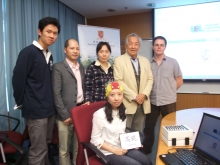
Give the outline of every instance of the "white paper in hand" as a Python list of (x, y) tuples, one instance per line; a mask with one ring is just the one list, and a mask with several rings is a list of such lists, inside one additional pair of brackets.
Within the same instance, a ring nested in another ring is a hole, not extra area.
[(141, 147), (141, 144), (139, 132), (138, 131), (136, 132), (132, 132), (128, 133), (120, 134), (121, 147), (124, 149), (132, 149)]

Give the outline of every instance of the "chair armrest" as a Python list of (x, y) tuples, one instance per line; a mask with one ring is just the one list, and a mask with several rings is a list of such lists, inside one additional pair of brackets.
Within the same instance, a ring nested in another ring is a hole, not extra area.
[(110, 164), (110, 159), (103, 154), (98, 148), (97, 150), (97, 147), (90, 143), (86, 142), (81, 142), (81, 144), (82, 144), (84, 149), (87, 147), (91, 149), (92, 151), (96, 153), (101, 160), (103, 164), (104, 163), (106, 165), (110, 165), (111, 163)]
[(0, 132), (0, 137), (4, 137), (8, 138), (8, 134), (3, 133), (5, 132)]
[(22, 155), (26, 154), (25, 153), (25, 150), (20, 146), (8, 138), (3, 136), (0, 136), (0, 140), (2, 140), (8, 143), (17, 149), (21, 154)]
[[(135, 130), (129, 127), (126, 127), (126, 130), (129, 130), (131, 132), (136, 132), (138, 130)], [(138, 131), (140, 135), (141, 141), (143, 140), (145, 136), (144, 135), (144, 134), (139, 131)]]
[[(6, 138), (8, 138), (8, 134), (3, 133), (5, 132), (0, 132), (0, 137)], [(6, 143), (3, 139), (2, 141), (2, 138), (0, 138), (0, 143), (2, 143), (4, 145)]]
[(20, 124), (20, 120), (16, 118), (10, 116), (4, 115), (0, 115), (0, 116), (4, 117), (18, 121), (17, 122), (17, 123), (13, 130), (10, 131), (15, 131), (19, 125)]

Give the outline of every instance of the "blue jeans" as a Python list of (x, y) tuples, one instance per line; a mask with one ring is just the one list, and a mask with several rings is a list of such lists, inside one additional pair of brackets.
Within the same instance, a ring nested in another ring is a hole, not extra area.
[(119, 156), (121, 155), (110, 154), (112, 155), (107, 155), (107, 156), (110, 160), (112, 165), (124, 165), (122, 164), (127, 165), (152, 165), (151, 159), (150, 161), (148, 158), (148, 157), (138, 150), (132, 149), (134, 150), (128, 150), (128, 151), (125, 155)]

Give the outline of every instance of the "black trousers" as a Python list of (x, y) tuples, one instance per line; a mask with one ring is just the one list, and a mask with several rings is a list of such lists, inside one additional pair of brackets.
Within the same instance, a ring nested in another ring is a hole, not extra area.
[(143, 142), (143, 151), (146, 153), (151, 153), (151, 149), (153, 145), (155, 136), (154, 134), (154, 130), (155, 128), (156, 122), (160, 114), (163, 116), (161, 117), (163, 117), (172, 112), (175, 112), (176, 110), (176, 103), (171, 103), (173, 104), (162, 105), (164, 106), (158, 106), (151, 104), (151, 113), (147, 114), (146, 113), (146, 118), (144, 132), (145, 138)]

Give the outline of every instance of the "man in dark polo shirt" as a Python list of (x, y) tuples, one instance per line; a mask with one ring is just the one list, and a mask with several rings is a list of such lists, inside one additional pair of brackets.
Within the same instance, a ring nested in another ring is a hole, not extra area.
[(176, 91), (183, 83), (182, 75), (181, 70), (177, 61), (174, 59), (165, 55), (164, 52), (166, 48), (167, 42), (165, 38), (161, 36), (158, 36), (153, 39), (152, 47), (154, 51), (154, 55), (152, 60), (151, 61), (151, 69), (153, 74), (154, 80), (154, 82), (152, 90), (150, 95), (151, 109), (151, 113), (147, 114), (146, 115), (146, 119), (145, 126), (144, 130), (145, 138), (143, 145), (143, 151), (146, 153), (150, 153), (154, 142), (154, 130), (158, 116), (161, 114), (162, 116), (163, 117), (172, 112), (176, 111)]
[(13, 71), (12, 83), (14, 91), (14, 96), (17, 106), (22, 109), (22, 116), (27, 119), (28, 131), (31, 143), (31, 146), (29, 150), (28, 163), (30, 165), (49, 165), (47, 155), (48, 149), (47, 144), (51, 142), (52, 137), (52, 133), (55, 120), (55, 109), (53, 99), (51, 83), (51, 76), (53, 61), (52, 55), (48, 48), (50, 45), (54, 44), (57, 38), (60, 31), (60, 24), (56, 18), (49, 17), (45, 17), (39, 21), (38, 28), (38, 41), (33, 41), (33, 43), (20, 51), (15, 67)]

